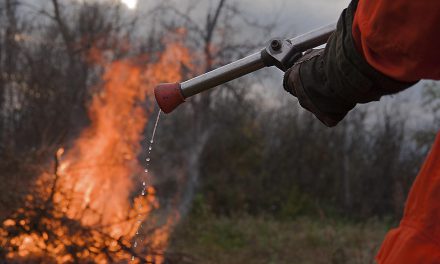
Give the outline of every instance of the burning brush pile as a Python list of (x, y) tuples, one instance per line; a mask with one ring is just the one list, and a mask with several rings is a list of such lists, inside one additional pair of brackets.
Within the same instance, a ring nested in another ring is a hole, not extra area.
[[(35, 184), (35, 189), (27, 195), (25, 204), (0, 225), (0, 258), (10, 263), (125, 263), (131, 260), (135, 263), (163, 263), (169, 235), (177, 214), (170, 215), (163, 225), (147, 225), (148, 219), (160, 206), (154, 187), (148, 184), (140, 190), (140, 179), (146, 179), (149, 184), (151, 175), (146, 175), (139, 160), (142, 155), (141, 142), (145, 139), (142, 134), (153, 109), (147, 109), (145, 102), (151, 98), (153, 85), (165, 81), (178, 81), (181, 77), (181, 66), (190, 67), (190, 57), (183, 45), (175, 42), (169, 45), (159, 54), (155, 54), (156, 59), (154, 63), (146, 56), (115, 61), (110, 61), (103, 56), (104, 52), (95, 51), (90, 56), (95, 64), (103, 68), (102, 83), (90, 104), (89, 110), (90, 124), (74, 142), (72, 146), (66, 149), (59, 149), (46, 172), (41, 174)], [(137, 247), (133, 247), (134, 238), (138, 234)], [(136, 197), (133, 193), (143, 193)]]

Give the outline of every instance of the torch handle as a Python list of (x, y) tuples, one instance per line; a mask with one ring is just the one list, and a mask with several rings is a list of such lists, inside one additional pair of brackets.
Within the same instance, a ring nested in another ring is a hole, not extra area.
[(296, 37), (291, 39), (290, 40), (295, 47), (300, 51), (303, 52), (310, 49), (315, 48), (326, 43), (327, 43), (328, 40), (331, 34), (335, 31), (336, 27), (336, 26), (335, 22), (334, 24), (330, 24), (312, 31)]
[(275, 66), (284, 71), (291, 67), (296, 60), (302, 56), (302, 52), (326, 43), (330, 35), (335, 29), (335, 23), (313, 31), (289, 40), (274, 39), (270, 41), (266, 48), (256, 53), (194, 78), (181, 83), (171, 83), (159, 84), (154, 91), (155, 96), (160, 109), (166, 113), (170, 113), (187, 98), (209, 89), (263, 68), (271, 66)]
[(261, 56), (261, 52), (258, 52), (236, 61), (206, 73), (198, 76), (194, 78), (181, 83), (181, 88), (183, 96), (187, 98), (203, 91), (217, 86), (245, 75), (263, 68), (266, 66), (263, 61)]
[[(271, 60), (268, 60), (264, 53), (266, 49), (263, 50), (236, 61), (196, 77), (181, 83), (180, 85), (182, 94), (185, 99), (201, 92), (238, 78), (260, 69), (274, 65)], [(335, 28), (335, 24), (331, 24), (300, 36), (290, 39), (290, 41), (296, 52), (303, 52), (307, 50), (321, 45), (326, 43), (329, 37)]]

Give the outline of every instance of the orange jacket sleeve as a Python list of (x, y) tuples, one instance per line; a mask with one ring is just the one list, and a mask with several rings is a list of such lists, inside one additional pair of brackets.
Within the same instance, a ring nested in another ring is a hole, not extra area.
[(440, 133), (439, 133), (431, 151), (424, 163), (424, 164), (411, 189), (406, 203), (404, 215), (399, 227), (389, 232), (386, 237), (377, 256), (377, 260), (379, 264), (436, 264), (440, 263), (440, 181)]
[(397, 80), (409, 82), (421, 79), (440, 79), (440, 0), (360, 0), (355, 15), (352, 28), (352, 34), (357, 48), (369, 64), (382, 73)]

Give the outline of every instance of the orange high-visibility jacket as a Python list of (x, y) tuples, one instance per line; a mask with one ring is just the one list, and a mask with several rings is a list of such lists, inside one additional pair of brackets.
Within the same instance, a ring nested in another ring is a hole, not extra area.
[(410, 82), (422, 79), (440, 79), (440, 0), (359, 0), (353, 23), (352, 33), (358, 50), (373, 68), (397, 80)]
[[(358, 5), (353, 23), (352, 34), (358, 50), (372, 67), (384, 74), (401, 81), (416, 81), (420, 79), (440, 79), (440, 0), (360, 0)], [(440, 263), (440, 132), (435, 143), (416, 180), (410, 192), (405, 208), (404, 216), (398, 228), (393, 230), (388, 233), (376, 258), (379, 264), (429, 264)]]
[(436, 264), (440, 263), (440, 134), (439, 132), (433, 147), (424, 164), (411, 189), (405, 208), (404, 215), (399, 227), (389, 232), (386, 237), (376, 258), (379, 264)]

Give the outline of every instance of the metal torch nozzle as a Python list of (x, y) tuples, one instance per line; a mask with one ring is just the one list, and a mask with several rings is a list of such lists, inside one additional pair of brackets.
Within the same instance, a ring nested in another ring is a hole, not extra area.
[(285, 71), (292, 66), (297, 59), (301, 57), (302, 52), (326, 43), (329, 37), (336, 27), (335, 24), (331, 24), (300, 36), (288, 40), (274, 39), (270, 41), (265, 49), (246, 57), (181, 83), (167, 84), (160, 84), (155, 89), (155, 98), (161, 110), (166, 113), (170, 113), (187, 98), (209, 89), (263, 68), (273, 66)]

